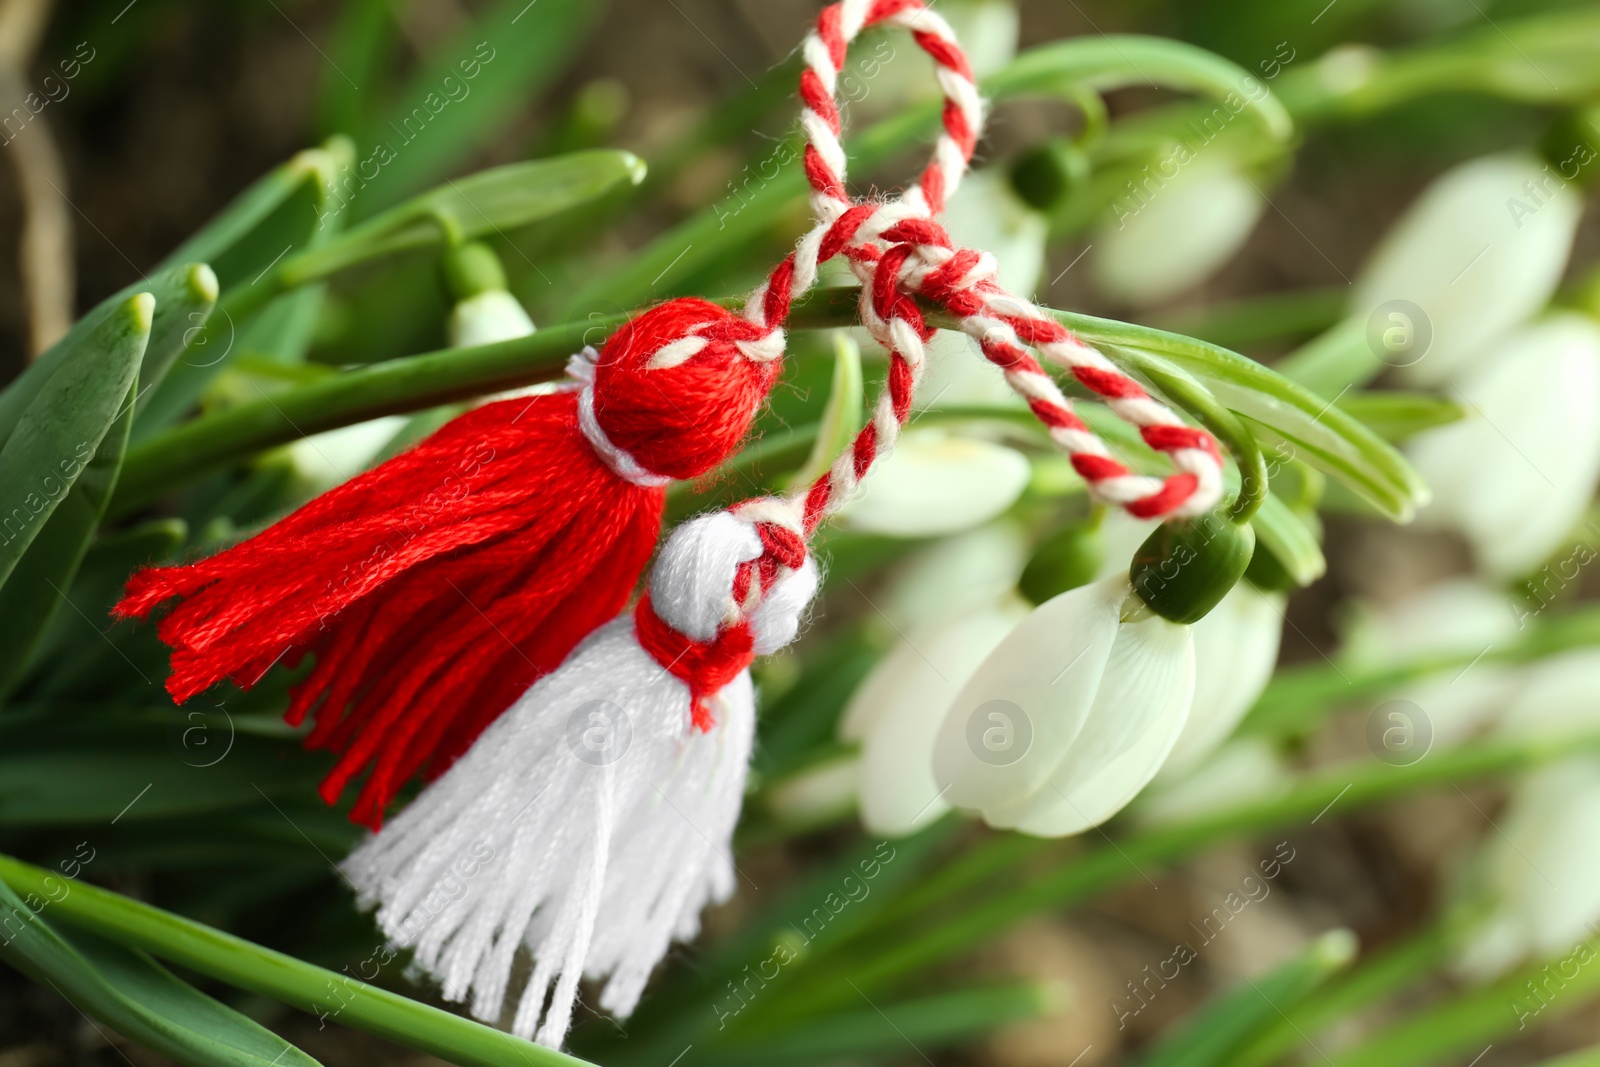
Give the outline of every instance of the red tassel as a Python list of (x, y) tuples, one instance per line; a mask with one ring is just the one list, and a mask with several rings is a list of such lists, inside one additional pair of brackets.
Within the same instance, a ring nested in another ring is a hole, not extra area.
[[(594, 370), (593, 407), (600, 434), (647, 473), (631, 481), (615, 471), (580, 424), (580, 393), (573, 391), (495, 402), (464, 414), (412, 449), (305, 505), (281, 522), (231, 549), (188, 566), (150, 568), (132, 576), (116, 615), (144, 617), (170, 597), (183, 598), (159, 624), (158, 635), (175, 650), (168, 691), (180, 703), (226, 678), (247, 689), (283, 656), (315, 655), (316, 667), (295, 689), (286, 716), (291, 723), (316, 718), (306, 744), (342, 754), (321, 792), (331, 804), (354, 777), (371, 768), (351, 818), (376, 828), (397, 790), (414, 774), (440, 775), (494, 718), (595, 628), (621, 612), (654, 548), (665, 495), (648, 474), (686, 478), (704, 473), (733, 452), (777, 372), (777, 361), (753, 362), (737, 344), (760, 336), (752, 325), (703, 300), (677, 300), (642, 314), (613, 335)], [(683, 362), (656, 358), (664, 346), (706, 341)]]

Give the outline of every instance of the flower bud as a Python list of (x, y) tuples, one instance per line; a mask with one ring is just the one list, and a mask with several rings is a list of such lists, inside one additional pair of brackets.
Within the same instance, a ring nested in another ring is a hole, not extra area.
[(447, 337), (452, 347), (473, 347), (527, 336), (535, 332), (535, 326), (521, 305), (507, 289), (507, 279), (498, 257), (486, 244), (474, 242), (449, 247), (441, 259), (446, 286), (455, 302), (447, 323)]
[(1051, 138), (1037, 145), (1017, 158), (1012, 165), (1010, 175), (1012, 187), (1018, 196), (1033, 209), (1046, 214), (1052, 212), (1089, 178), (1092, 167), (1087, 154), (1067, 138)]
[(1255, 547), (1254, 530), (1247, 524), (1239, 526), (1213, 514), (1198, 519), (1168, 522), (1158, 527), (1136, 551), (1128, 574), (1135, 594), (1158, 615), (1176, 623), (1192, 624), (1200, 620), (1223, 599), (1245, 573)]
[(1148, 194), (1122, 196), (1113, 205), (1113, 217), (1097, 229), (1094, 239), (1096, 249), (1091, 265), (1100, 291), (1119, 302), (1141, 307), (1157, 304), (1203, 282), (1230, 260), (1248, 239), (1267, 204), (1250, 179), (1228, 161), (1193, 163), (1168, 180), (1157, 176), (1158, 187)]

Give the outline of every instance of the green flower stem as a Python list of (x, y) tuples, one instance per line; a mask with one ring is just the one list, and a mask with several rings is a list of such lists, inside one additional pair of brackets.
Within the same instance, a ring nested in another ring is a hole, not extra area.
[[(49, 917), (306, 1012), (331, 1019), (468, 1067), (503, 1067), (509, 1063), (541, 1067), (586, 1067), (584, 1061), (459, 1016), (297, 959), (84, 882), (72, 882), (70, 894), (47, 906)], [(58, 875), (0, 854), (0, 876), (16, 893), (54, 900), (59, 894)]]
[(258, 400), (197, 417), (129, 451), (110, 510), (113, 515), (121, 515), (176, 487), (225, 468), (259, 452), (311, 434), (386, 415), (408, 413), (488, 393), (525, 386), (559, 377), (567, 358), (590, 340), (600, 339), (623, 320), (614, 318), (550, 327), (529, 336), (492, 345), (442, 351), (375, 364), (267, 395)]
[(1114, 351), (1119, 361), (1149, 380), (1174, 404), (1191, 415), (1219, 440), (1234, 458), (1240, 472), (1240, 490), (1228, 512), (1228, 519), (1237, 524), (1246, 523), (1259, 509), (1270, 490), (1267, 463), (1253, 435), (1239, 418), (1220, 404), (1208, 390), (1191, 376), (1159, 358), (1135, 348), (1115, 347)]
[(1313, 727), (1330, 707), (1341, 704), (1356, 704), (1388, 694), (1403, 685), (1446, 672), (1461, 671), (1475, 664), (1521, 664), (1563, 651), (1600, 645), (1600, 607), (1586, 607), (1532, 622), (1518, 639), (1483, 650), (1466, 650), (1457, 653), (1422, 657), (1404, 663), (1366, 669), (1328, 664), (1286, 668), (1276, 674), (1240, 728), (1247, 733), (1276, 736), (1300, 733)]
[(1449, 945), (1449, 927), (1439, 921), (1361, 964), (1348, 975), (1329, 984), (1315, 996), (1288, 1010), (1276, 1023), (1236, 1052), (1228, 1067), (1271, 1067), (1339, 1020), (1378, 1001), (1412, 987), (1437, 968)]
[[(447, 349), (350, 370), (193, 419), (130, 450), (109, 513), (120, 516), (181, 485), (223, 469), (264, 450), (311, 434), (389, 414), (408, 413), (475, 396), (557, 378), (568, 355), (588, 343), (599, 343), (623, 318), (613, 316), (549, 327), (527, 337), (476, 348)], [(1055, 310), (1052, 314), (1089, 343), (1132, 348), (1177, 362), (1187, 374), (1222, 374), (1243, 389), (1256, 390), (1276, 404), (1322, 412), (1321, 421), (1368, 457), (1387, 463), (1387, 446), (1345, 415), (1240, 356), (1218, 346), (1142, 326)], [(850, 286), (815, 291), (797, 305), (788, 324), (794, 329), (828, 329), (856, 324), (858, 290)], [(956, 324), (948, 315), (930, 310), (930, 322), (946, 329)]]
[(853, 942), (784, 998), (783, 1013), (809, 1014), (856, 995), (852, 985), (868, 995), (888, 983), (969, 950), (1033, 912), (1073, 906), (1113, 886), (1141, 876), (1220, 841), (1298, 825), (1329, 811), (1343, 813), (1435, 786), (1520, 772), (1579, 753), (1600, 750), (1600, 732), (1576, 737), (1478, 743), (1442, 752), (1403, 769), (1371, 760), (1327, 769), (1305, 778), (1287, 794), (1178, 823), (1159, 826), (1080, 853), (1071, 860), (1017, 886), (1014, 878), (966, 896), (961, 906), (947, 912), (933, 904), (892, 928), (884, 927), (866, 944)]
[(1492, 983), (1467, 992), (1410, 1017), (1329, 1062), (1338, 1067), (1389, 1067), (1394, 1064), (1422, 1067), (1459, 1056), (1470, 1057), (1489, 1044), (1530, 1027), (1543, 1025), (1592, 1003), (1600, 993), (1600, 938), (1577, 943), (1554, 959), (1533, 963)]
[(1542, 1061), (1535, 1067), (1600, 1067), (1600, 1046), (1595, 1046), (1552, 1059)]
[(1154, 316), (1153, 324), (1174, 333), (1202, 338), (1216, 344), (1235, 349), (1287, 337), (1312, 335), (1323, 331), (1340, 321), (1348, 301), (1348, 286), (1306, 289), (1246, 297), (1203, 307)]

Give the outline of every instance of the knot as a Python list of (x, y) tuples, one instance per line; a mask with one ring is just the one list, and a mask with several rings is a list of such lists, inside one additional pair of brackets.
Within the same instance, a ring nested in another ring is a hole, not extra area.
[(667, 540), (652, 572), (649, 591), (635, 612), (640, 643), (664, 669), (689, 686), (695, 707), (695, 724), (705, 730), (704, 701), (737, 676), (755, 654), (767, 654), (790, 642), (798, 632), (800, 619), (818, 584), (817, 570), (806, 549), (793, 502), (766, 498), (745, 503), (736, 510), (702, 516), (680, 525)]
[(753, 660), (755, 652), (751, 628), (748, 623), (725, 628), (711, 641), (701, 642), (688, 637), (661, 619), (655, 610), (650, 595), (646, 593), (635, 609), (635, 632), (640, 645), (665, 670), (684, 683), (690, 691), (692, 724), (702, 732), (709, 732), (716, 722), (706, 702), (739, 675)]

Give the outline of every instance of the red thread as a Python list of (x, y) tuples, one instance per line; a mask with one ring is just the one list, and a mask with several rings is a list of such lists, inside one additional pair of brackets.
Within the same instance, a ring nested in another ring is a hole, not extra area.
[[(133, 574), (116, 615), (145, 617), (164, 601), (181, 598), (159, 623), (158, 635), (174, 649), (168, 691), (180, 703), (226, 678), (248, 689), (279, 659), (313, 655), (316, 667), (294, 690), (287, 720), (316, 719), (307, 744), (341, 753), (321, 792), (332, 803), (355, 777), (370, 770), (351, 818), (375, 827), (399, 787), (417, 772), (436, 777), (536, 678), (554, 669), (584, 636), (622, 610), (654, 548), (664, 499), (662, 489), (631, 484), (607, 469), (579, 428), (575, 392), (493, 402), (462, 415), (416, 447), (318, 498), (248, 541), (189, 566), (152, 568)], [(742, 357), (734, 342), (753, 334), (750, 324), (705, 301), (679, 299), (640, 314), (609, 339), (595, 372), (595, 415), (604, 433), (650, 471), (684, 479), (705, 473), (736, 449), (778, 368)], [(648, 368), (649, 359), (663, 344), (696, 333), (709, 339), (705, 348), (679, 367)]]
[(635, 612), (635, 629), (640, 645), (667, 671), (685, 683), (691, 693), (691, 715), (694, 727), (707, 733), (715, 723), (706, 701), (729, 683), (753, 661), (753, 638), (747, 622), (724, 627), (713, 641), (706, 643), (697, 642), (683, 635), (658, 617), (647, 593), (637, 605)]

